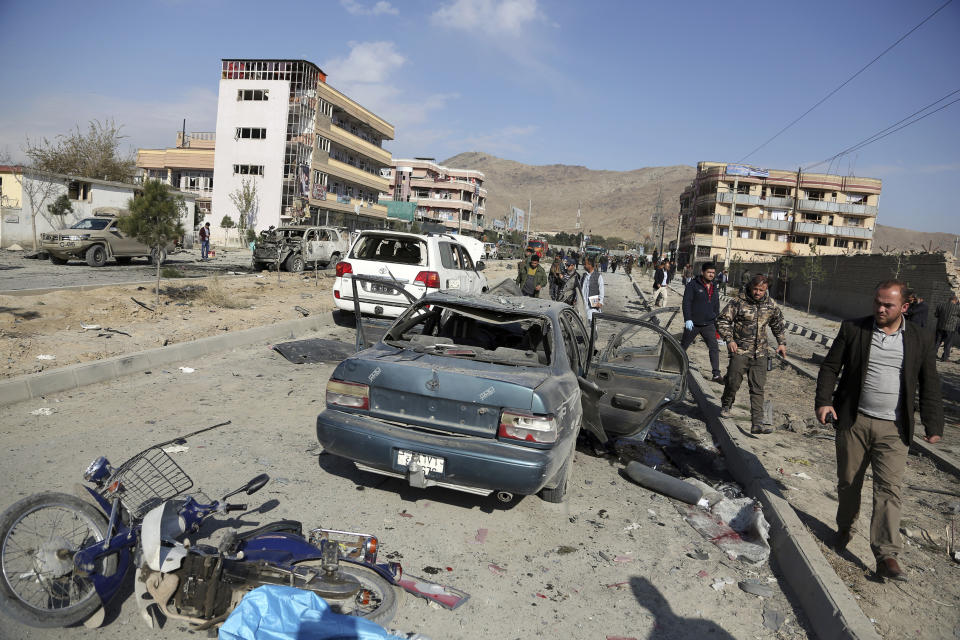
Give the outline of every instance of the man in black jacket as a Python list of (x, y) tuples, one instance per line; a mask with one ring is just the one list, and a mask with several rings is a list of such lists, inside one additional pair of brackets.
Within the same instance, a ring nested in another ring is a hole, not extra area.
[(859, 512), (861, 490), (868, 463), (873, 468), (873, 510), (870, 528), (870, 543), (877, 562), (878, 577), (903, 581), (907, 579), (896, 560), (902, 544), (899, 534), (902, 480), (914, 428), (914, 404), (919, 386), (919, 409), (928, 442), (937, 443), (943, 434), (943, 407), (935, 359), (936, 351), (931, 334), (906, 321), (903, 314), (909, 306), (906, 284), (890, 279), (876, 286), (872, 316), (844, 322), (819, 371), (815, 403), (817, 419), (824, 425), (830, 416), (835, 420), (838, 481), (837, 537), (833, 545), (840, 553), (851, 540)]
[(716, 272), (715, 263), (707, 262), (701, 266), (701, 275), (687, 283), (683, 296), (682, 307), (684, 321), (684, 330), (681, 345), (685, 350), (693, 343), (698, 335), (702, 337), (708, 348), (712, 371), (712, 382), (723, 382), (719, 364), (719, 350), (716, 335), (716, 319), (719, 314), (719, 293), (714, 283)]
[(659, 307), (665, 307), (667, 304), (667, 285), (669, 276), (665, 261), (658, 265), (654, 273), (653, 280), (653, 284), (654, 296), (653, 305)]
[(936, 321), (936, 348), (942, 344), (944, 348), (940, 361), (948, 361), (952, 345), (957, 327), (960, 320), (960, 302), (954, 293), (949, 302), (943, 303), (937, 306), (935, 313)]

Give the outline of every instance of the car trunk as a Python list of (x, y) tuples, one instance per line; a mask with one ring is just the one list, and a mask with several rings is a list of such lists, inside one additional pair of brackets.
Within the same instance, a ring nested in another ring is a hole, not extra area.
[[(501, 408), (529, 410), (533, 406), (535, 389), (549, 378), (551, 372), (547, 368), (506, 366), (445, 356), (421, 354), (408, 349), (373, 359), (351, 359), (341, 365), (349, 374), (349, 380), (370, 384), (369, 415), (394, 422), (457, 434), (490, 437), (496, 437)], [(464, 368), (456, 367), (462, 360)]]

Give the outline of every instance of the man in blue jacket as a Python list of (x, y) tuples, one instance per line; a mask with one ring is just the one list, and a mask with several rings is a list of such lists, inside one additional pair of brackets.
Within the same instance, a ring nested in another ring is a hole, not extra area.
[(714, 282), (716, 271), (714, 263), (706, 262), (701, 267), (701, 275), (693, 279), (686, 285), (683, 297), (682, 308), (684, 321), (684, 331), (681, 344), (685, 351), (693, 342), (699, 334), (708, 346), (712, 372), (712, 381), (722, 383), (723, 379), (719, 365), (719, 350), (716, 335), (716, 321), (720, 308), (719, 293)]

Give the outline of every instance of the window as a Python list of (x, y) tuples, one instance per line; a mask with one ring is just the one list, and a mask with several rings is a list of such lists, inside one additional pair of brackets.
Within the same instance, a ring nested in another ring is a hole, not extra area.
[(807, 199), (814, 201), (823, 201), (825, 198), (825, 192), (822, 190), (807, 190)]
[(567, 351), (571, 366), (576, 372), (581, 373), (586, 362), (586, 353), (588, 345), (588, 338), (577, 318), (572, 312), (564, 312), (561, 317), (561, 326), (565, 341), (568, 335), (572, 338), (574, 354), (571, 358), (569, 346)]
[(855, 204), (866, 204), (867, 202), (868, 194), (858, 193), (850, 193), (846, 195), (846, 203)]
[(268, 95), (269, 91), (268, 89), (262, 90), (238, 89), (237, 101), (265, 101), (269, 99)]
[(851, 247), (855, 250), (863, 250), (864, 248), (865, 242), (863, 241), (852, 241), (853, 247)]
[(849, 241), (845, 240), (835, 239), (834, 242), (834, 247), (844, 248), (848, 248), (849, 246)]
[(750, 239), (752, 233), (748, 230), (740, 230), (738, 233), (738, 237), (742, 239)]
[(91, 201), (91, 187), (90, 183), (74, 181), (69, 183), (68, 188), (68, 197), (72, 200), (84, 200)]
[(696, 253), (697, 257), (710, 257), (711, 246), (698, 246)]
[(266, 139), (266, 128), (237, 127), (235, 131), (235, 139)]
[(818, 246), (828, 246), (828, 238), (824, 237), (817, 237), (815, 240), (815, 244)]
[(236, 175), (252, 175), (263, 176), (264, 172), (264, 165), (235, 164), (233, 167), (233, 173)]
[(817, 223), (821, 223), (821, 215), (817, 214), (803, 214), (803, 220), (808, 222)]
[(808, 236), (799, 235), (795, 237), (795, 242), (799, 244), (809, 244), (810, 240)]
[(769, 194), (773, 197), (789, 197), (790, 193), (790, 189), (787, 187), (772, 187)]
[(719, 227), (718, 226), (716, 235), (718, 235), (722, 237), (727, 237), (729, 233), (729, 228), (725, 226), (723, 227)]
[(786, 221), (788, 213), (786, 210), (772, 210), (770, 213), (770, 219), (780, 221)]
[(786, 243), (788, 242), (788, 235), (786, 234), (779, 234), (775, 237), (777, 242)]
[(738, 182), (737, 189), (737, 194), (750, 194), (751, 185), (749, 183), (743, 184)]
[(761, 240), (768, 240), (767, 236), (768, 236), (767, 232), (758, 232), (758, 239)]

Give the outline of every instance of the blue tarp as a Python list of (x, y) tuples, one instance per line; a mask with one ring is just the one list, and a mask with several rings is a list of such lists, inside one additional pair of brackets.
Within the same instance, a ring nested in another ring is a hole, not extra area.
[(379, 625), (362, 618), (334, 613), (323, 599), (312, 592), (291, 587), (268, 585), (256, 588), (246, 595), (237, 607), (230, 615), (219, 631), (219, 640), (405, 640), (401, 637), (390, 634)]

